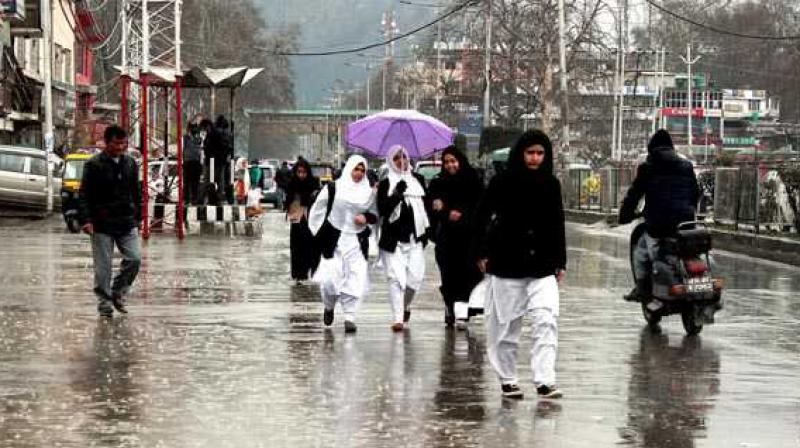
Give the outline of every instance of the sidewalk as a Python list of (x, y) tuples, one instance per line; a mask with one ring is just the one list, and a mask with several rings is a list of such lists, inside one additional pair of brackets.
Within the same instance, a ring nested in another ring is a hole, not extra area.
[[(800, 240), (772, 236), (756, 235), (750, 232), (726, 230), (711, 227), (714, 248), (744, 254), (759, 258), (800, 266)], [(604, 221), (609, 224), (616, 222), (617, 218), (616, 213), (607, 213), (595, 211), (575, 210), (565, 210), (566, 221), (584, 224), (591, 224)]]

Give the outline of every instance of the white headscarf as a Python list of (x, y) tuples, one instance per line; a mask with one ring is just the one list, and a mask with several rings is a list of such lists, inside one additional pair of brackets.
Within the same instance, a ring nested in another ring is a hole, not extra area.
[(354, 221), (357, 215), (370, 211), (374, 203), (374, 192), (365, 173), (361, 181), (355, 182), (352, 178), (352, 173), (359, 164), (363, 165), (365, 172), (368, 167), (366, 159), (359, 155), (353, 155), (347, 161), (336, 184), (334, 202), (328, 220), (334, 227), (345, 233), (358, 233), (364, 230), (365, 226), (356, 225)]
[[(423, 199), (425, 195), (425, 190), (413, 175), (408, 162), (404, 171), (400, 171), (395, 164), (393, 158), (398, 152), (402, 152), (408, 160), (408, 154), (405, 148), (400, 145), (394, 145), (389, 149), (386, 159), (386, 163), (389, 168), (388, 174), (389, 186), (388, 194), (392, 194), (396, 185), (401, 181), (405, 181), (407, 187), (404, 193), (404, 202), (411, 207), (414, 215), (415, 233), (418, 238), (423, 236), (429, 226), (429, 222)], [(395, 222), (400, 216), (402, 203), (399, 203), (388, 219), (390, 223)]]

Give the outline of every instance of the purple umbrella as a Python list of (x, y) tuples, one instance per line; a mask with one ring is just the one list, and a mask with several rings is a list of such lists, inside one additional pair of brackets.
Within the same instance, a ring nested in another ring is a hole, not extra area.
[(347, 128), (346, 141), (350, 147), (360, 149), (370, 155), (377, 157), (385, 157), (391, 147), (399, 144), (406, 148), (410, 157), (418, 159), (427, 157), (452, 145), (454, 137), (454, 133), (447, 125), (432, 117), (413, 110), (390, 109), (370, 116), (351, 123)]

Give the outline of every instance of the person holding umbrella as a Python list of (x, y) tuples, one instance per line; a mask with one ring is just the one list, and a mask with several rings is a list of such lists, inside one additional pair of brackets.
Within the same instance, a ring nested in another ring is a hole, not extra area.
[(381, 229), (378, 243), (381, 259), (385, 267), (389, 283), (389, 298), (393, 316), (392, 331), (402, 331), (410, 318), (411, 302), (422, 284), (425, 272), (425, 263), (424, 248), (428, 240), (429, 224), (428, 211), (425, 201), (426, 194), (423, 177), (411, 172), (408, 153), (402, 145), (394, 145), (388, 151), (386, 161), (389, 168), (387, 177), (378, 184), (377, 195), (378, 212), (381, 218)]

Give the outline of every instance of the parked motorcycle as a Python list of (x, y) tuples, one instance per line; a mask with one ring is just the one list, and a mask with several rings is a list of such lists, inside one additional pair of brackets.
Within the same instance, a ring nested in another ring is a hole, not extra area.
[[(675, 234), (669, 237), (659, 239), (658, 251), (652, 263), (651, 276), (648, 289), (640, 292), (640, 301), (644, 317), (650, 326), (657, 326), (663, 317), (675, 314), (681, 314), (683, 326), (687, 334), (695, 335), (701, 332), (704, 325), (713, 323), (715, 313), (722, 308), (722, 299), (723, 281), (714, 275), (710, 254), (712, 243), (711, 233), (702, 222), (693, 222), (680, 223)], [(630, 240), (630, 258), (632, 270), (634, 265), (634, 251), (645, 231), (645, 224), (641, 223), (633, 229)]]

